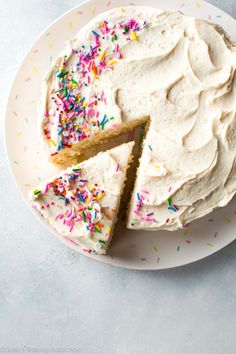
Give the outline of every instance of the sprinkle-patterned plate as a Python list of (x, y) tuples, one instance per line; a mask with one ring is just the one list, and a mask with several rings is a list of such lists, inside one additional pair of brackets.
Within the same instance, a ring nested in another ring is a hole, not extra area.
[[(168, 10), (178, 10), (186, 14), (213, 21), (220, 24), (236, 41), (235, 33), (236, 21), (218, 8), (200, 0), (147, 0), (143, 1), (137, 0), (133, 4), (126, 0), (92, 0), (79, 5), (68, 12), (46, 29), (27, 54), (17, 74), (10, 93), (6, 117), (6, 141), (9, 160), (14, 175), (23, 197), (31, 207), (27, 197), (28, 190), (42, 180), (56, 174), (59, 170), (48, 163), (46, 153), (40, 146), (37, 134), (36, 105), (39, 97), (42, 78), (58, 54), (64, 48), (64, 42), (75, 35), (77, 31), (97, 14), (113, 7), (132, 5), (143, 5), (164, 8)], [(114, 238), (108, 255), (104, 256), (91, 255), (86, 253), (86, 255), (100, 261), (123, 267), (138, 269), (161, 269), (179, 266), (201, 259), (221, 249), (235, 239), (236, 219), (236, 198), (229, 205), (193, 223), (187, 228), (174, 232), (161, 232), (129, 231), (121, 224), (117, 225)], [(40, 218), (41, 222), (55, 234), (53, 230)], [(73, 248), (72, 244), (68, 245)]]

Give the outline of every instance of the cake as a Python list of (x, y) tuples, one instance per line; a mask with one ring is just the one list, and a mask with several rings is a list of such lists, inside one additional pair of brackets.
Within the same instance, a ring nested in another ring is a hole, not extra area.
[(132, 229), (159, 230), (175, 230), (219, 207), (225, 206), (232, 198), (236, 191), (236, 167), (235, 163), (236, 147), (236, 82), (235, 78), (236, 60), (236, 47), (221, 28), (214, 24), (175, 12), (171, 12), (147, 7), (132, 6), (125, 8), (111, 10), (98, 16), (81, 29), (76, 37), (68, 42), (66, 49), (58, 58), (44, 80), (40, 116), (41, 135), (49, 151), (51, 162), (62, 166), (83, 158), (83, 154), (95, 144), (113, 140), (114, 136), (145, 123), (146, 131), (140, 163), (128, 212), (127, 227)]
[(52, 227), (56, 230), (58, 235), (66, 242), (85, 252), (102, 254), (106, 253), (108, 247), (111, 239), (119, 208), (121, 196), (126, 178), (126, 173), (132, 156), (133, 142), (130, 142), (101, 153), (83, 162), (65, 170), (58, 176), (40, 184), (40, 185), (29, 193), (29, 197), (33, 202), (33, 206)]

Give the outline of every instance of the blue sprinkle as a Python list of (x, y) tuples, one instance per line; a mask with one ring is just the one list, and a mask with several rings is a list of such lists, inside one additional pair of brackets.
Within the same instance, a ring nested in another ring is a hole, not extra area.
[(64, 128), (65, 127), (61, 127), (59, 131), (58, 130), (58, 135), (59, 135), (63, 132)]
[(96, 37), (100, 37), (100, 36), (96, 31), (92, 30), (92, 32)]
[(58, 145), (57, 150), (58, 151), (59, 151), (63, 148), (63, 144), (62, 139)]
[(79, 199), (83, 202), (85, 202), (85, 200), (81, 194), (79, 192), (78, 195)]

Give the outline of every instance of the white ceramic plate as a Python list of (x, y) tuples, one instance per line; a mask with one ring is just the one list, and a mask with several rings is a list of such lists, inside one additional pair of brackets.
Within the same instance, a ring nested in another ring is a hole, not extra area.
[[(143, 5), (172, 10), (179, 10), (185, 14), (213, 21), (220, 24), (236, 41), (236, 21), (218, 8), (200, 0), (147, 0), (143, 1), (135, 0), (134, 4), (127, 0), (92, 0), (81, 4), (71, 10), (50, 25), (35, 43), (26, 56), (17, 74), (10, 93), (6, 117), (6, 141), (9, 160), (11, 168), (23, 197), (31, 207), (26, 195), (30, 188), (38, 184), (38, 182), (55, 174), (57, 169), (48, 163), (46, 153), (40, 147), (37, 134), (36, 123), (36, 105), (39, 97), (42, 77), (58, 54), (64, 48), (64, 42), (75, 35), (79, 29), (97, 14), (111, 8), (129, 5)], [(161, 269), (179, 266), (201, 259), (221, 249), (235, 239), (236, 219), (236, 198), (228, 207), (220, 209), (186, 228), (176, 232), (160, 232), (130, 231), (118, 224), (109, 254), (105, 256), (85, 255), (100, 261), (123, 267), (138, 269)], [(55, 234), (53, 230), (40, 218), (43, 223)], [(73, 248), (72, 244), (68, 245)]]

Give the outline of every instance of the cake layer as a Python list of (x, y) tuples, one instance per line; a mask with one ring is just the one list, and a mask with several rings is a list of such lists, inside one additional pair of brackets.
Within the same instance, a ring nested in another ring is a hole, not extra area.
[(64, 171), (58, 176), (40, 184), (37, 188), (30, 192), (29, 196), (33, 201), (33, 206), (58, 233), (58, 235), (78, 248), (88, 252), (94, 252), (100, 254), (105, 254), (111, 240), (113, 230), (119, 208), (120, 200), (125, 182), (127, 169), (132, 156), (133, 142), (130, 142), (101, 153), (91, 158)]

